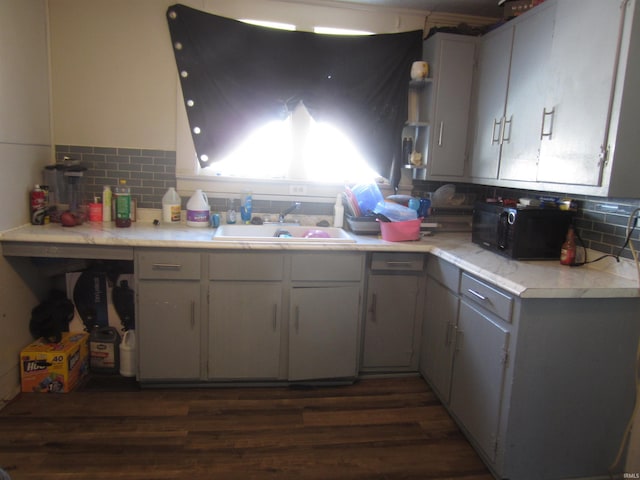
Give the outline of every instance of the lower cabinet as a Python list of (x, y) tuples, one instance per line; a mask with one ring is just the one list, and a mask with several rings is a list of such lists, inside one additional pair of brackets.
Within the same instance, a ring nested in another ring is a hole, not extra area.
[(320, 253), (301, 252), (291, 254), (291, 268), (290, 275), (291, 283), (289, 320), (288, 379), (292, 381), (341, 378), (356, 378), (358, 371), (358, 362), (360, 321), (362, 300), (362, 280), (364, 273), (364, 254), (348, 252)]
[(240, 252), (209, 253), (208, 310), (209, 314), (208, 345), (208, 378), (215, 380), (254, 379), (276, 379), (280, 377), (283, 312), (282, 306), (283, 292), (282, 286), (285, 258), (281, 253)]
[[(438, 258), (430, 257), (427, 269), (428, 275), (427, 292), (423, 331), (423, 346), (421, 362), (421, 370), (436, 392), (482, 451), (486, 458), (495, 460), (502, 402), (504, 381), (509, 344), (509, 324), (511, 320), (510, 297), (461, 271), (456, 267)], [(508, 307), (502, 308), (504, 302)]]
[(139, 380), (143, 382), (200, 380), (201, 375), (201, 350), (200, 345), (201, 317), (200, 274), (201, 254), (193, 252), (177, 252), (154, 249), (137, 253), (135, 257), (137, 284), (137, 314), (136, 321), (138, 349)]
[(288, 379), (292, 381), (315, 379), (326, 379), (346, 377), (354, 378), (357, 374), (357, 349), (359, 321), (359, 303), (360, 289), (359, 285), (294, 287), (291, 293), (291, 308), (289, 330), (289, 360)]
[(430, 255), (427, 266), (427, 291), (423, 321), (420, 370), (496, 478), (527, 480), (531, 479), (604, 478), (615, 457), (634, 406), (636, 349), (640, 331), (640, 298), (519, 298), (440, 259)]
[(461, 300), (455, 338), (455, 357), (451, 380), (450, 408), (473, 437), (486, 456), (495, 461), (503, 391), (503, 386), (508, 348), (509, 332), (501, 325), (501, 321), (469, 302)]
[(279, 377), (280, 371), (281, 321), (282, 311), (282, 288), (280, 282), (237, 282), (221, 281), (211, 283), (209, 296), (210, 300), (209, 307), (210, 312), (208, 374), (210, 379), (275, 379)]
[(362, 372), (389, 372), (416, 371), (418, 367), (420, 330), (421, 326), (419, 320), (421, 314), (424, 297), (424, 255), (409, 253), (372, 253), (367, 280), (366, 307), (361, 367)]
[(425, 312), (422, 330), (422, 338), (420, 362), (420, 370), (424, 377), (428, 379), (432, 387), (444, 403), (449, 404), (454, 348), (454, 335), (457, 324), (459, 304), (458, 289), (460, 272), (458, 268), (434, 257), (430, 257), (428, 261), (426, 287)]

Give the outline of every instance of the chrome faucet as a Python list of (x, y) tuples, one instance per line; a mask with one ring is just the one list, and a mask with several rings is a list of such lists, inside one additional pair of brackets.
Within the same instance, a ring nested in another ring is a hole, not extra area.
[(280, 213), (278, 217), (278, 222), (280, 223), (284, 223), (286, 215), (287, 215), (296, 210), (300, 208), (301, 204), (300, 202), (294, 202), (292, 205)]

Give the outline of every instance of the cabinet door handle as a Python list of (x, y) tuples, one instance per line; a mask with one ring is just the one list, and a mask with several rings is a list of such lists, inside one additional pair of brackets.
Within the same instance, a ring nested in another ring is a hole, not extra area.
[(195, 301), (191, 301), (190, 310), (190, 321), (191, 329), (193, 330), (195, 326)]
[(447, 323), (445, 338), (445, 346), (450, 346), (452, 342), (452, 333), (451, 335), (452, 330), (456, 328), (456, 326), (455, 325), (448, 322)]
[(374, 292), (374, 294), (372, 294), (372, 301), (370, 310), (371, 314), (371, 320), (374, 324), (377, 320), (377, 296)]
[(180, 270), (182, 266), (182, 265), (178, 264), (160, 263), (155, 263), (153, 264), (152, 265), (152, 269), (155, 270)]
[[(491, 138), (491, 145), (493, 145), (497, 143), (501, 143), (501, 133), (503, 129), (503, 118), (498, 119), (494, 119), (493, 128), (492, 127)], [(499, 126), (501, 127), (498, 130), (498, 136), (496, 139), (496, 127)]]
[[(555, 106), (551, 111), (547, 112), (546, 107), (543, 109), (541, 129), (540, 137), (541, 141), (544, 137), (548, 137), (550, 141), (552, 137), (553, 127), (553, 122), (555, 114)], [(545, 132), (546, 121), (547, 117), (550, 117), (549, 128), (547, 132)]]
[[(510, 116), (509, 120), (504, 119), (502, 126), (500, 138), (500, 142), (501, 146), (504, 142), (508, 143), (510, 142), (510, 135), (512, 119), (513, 116)], [(505, 138), (505, 133), (507, 125), (509, 126), (509, 136)]]
[(443, 121), (441, 121), (439, 126), (438, 145), (440, 147), (442, 147), (443, 133)]
[(469, 288), (467, 290), (469, 293), (477, 298), (482, 301), (486, 301), (488, 299), (485, 296), (474, 290)]
[(464, 331), (460, 330), (456, 327), (455, 332), (455, 351), (460, 351), (463, 338), (463, 332)]
[(294, 326), (296, 334), (299, 333), (299, 306), (296, 306), (295, 309), (295, 313)]
[(274, 333), (277, 329), (277, 315), (278, 305), (276, 304), (274, 304), (273, 309), (273, 313), (272, 326)]

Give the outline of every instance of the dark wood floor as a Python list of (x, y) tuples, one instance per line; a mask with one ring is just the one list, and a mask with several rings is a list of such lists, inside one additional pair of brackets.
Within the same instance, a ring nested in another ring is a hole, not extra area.
[(349, 386), (314, 388), (271, 387), (267, 388), (153, 389), (140, 390), (132, 383), (123, 385), (92, 379), (84, 388), (68, 394), (22, 394), (0, 412), (0, 464), (14, 480), (31, 479), (76, 479), (89, 480), (112, 479), (286, 479), (307, 480), (357, 479), (368, 480), (446, 479), (491, 480), (488, 471), (423, 380), (418, 377), (388, 379), (368, 379)]

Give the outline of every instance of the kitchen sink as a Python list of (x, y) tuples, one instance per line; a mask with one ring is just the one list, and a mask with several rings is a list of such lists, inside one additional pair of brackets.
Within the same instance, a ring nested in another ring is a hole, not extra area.
[(356, 243), (355, 239), (341, 228), (331, 227), (324, 227), (293, 225), (269, 224), (263, 225), (222, 225), (216, 229), (213, 239), (215, 241), (235, 241), (305, 243)]

